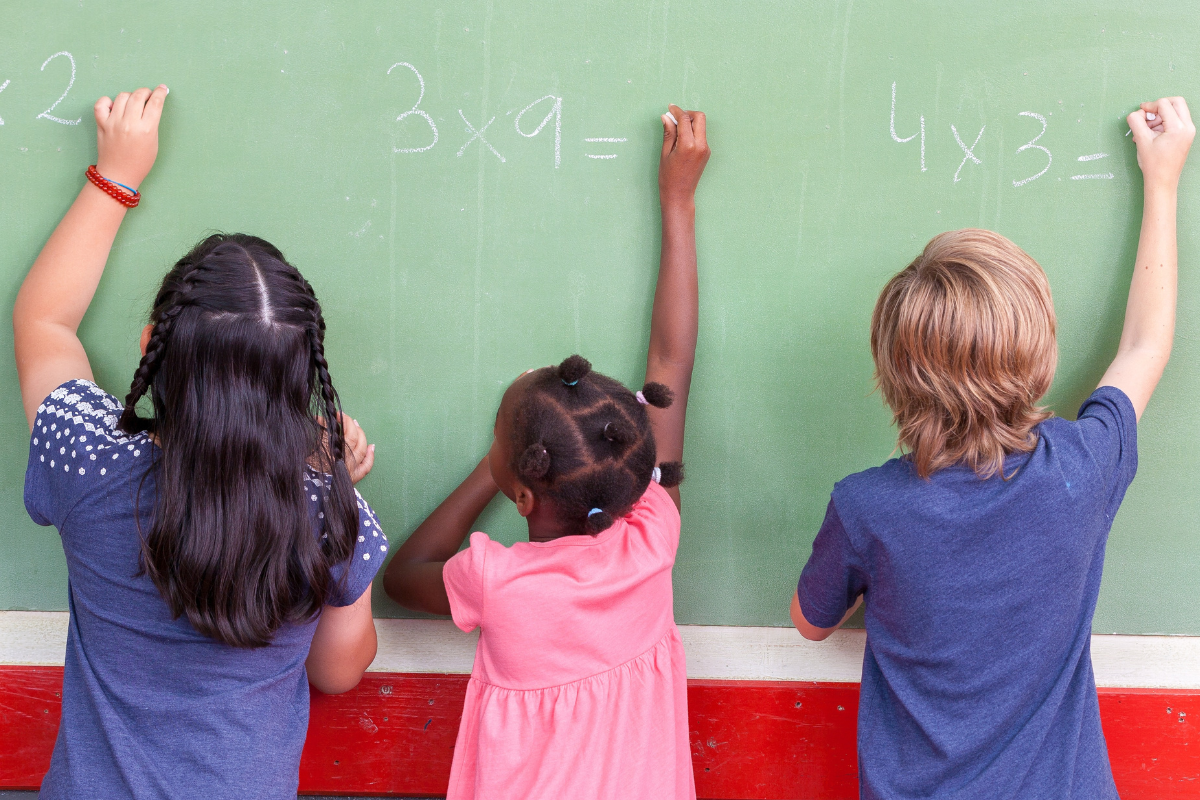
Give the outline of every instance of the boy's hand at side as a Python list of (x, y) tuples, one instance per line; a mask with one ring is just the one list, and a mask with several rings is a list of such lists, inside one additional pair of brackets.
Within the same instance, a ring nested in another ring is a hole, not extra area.
[(158, 128), (168, 88), (160, 84), (156, 89), (140, 88), (133, 92), (122, 92), (113, 100), (103, 96), (95, 103), (94, 110), (97, 126), (98, 172), (104, 177), (137, 189), (152, 167), (158, 153)]
[(677, 122), (672, 122), (668, 115), (663, 114), (664, 136), (659, 173), (660, 198), (663, 206), (675, 201), (693, 202), (697, 186), (710, 154), (706, 139), (706, 116), (700, 111), (686, 111), (675, 105), (670, 105), (669, 110)]

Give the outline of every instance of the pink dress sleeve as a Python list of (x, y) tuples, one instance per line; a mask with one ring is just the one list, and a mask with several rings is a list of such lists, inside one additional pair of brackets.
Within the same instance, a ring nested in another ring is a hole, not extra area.
[(681, 519), (679, 511), (671, 497), (658, 483), (652, 481), (643, 495), (633, 507), (626, 519), (633, 525), (644, 528), (650, 535), (659, 539), (666, 548), (668, 554), (673, 559), (679, 543), (681, 524)]
[(443, 568), (443, 579), (450, 604), (453, 620), (457, 627), (466, 632), (472, 631), (482, 623), (485, 598), (485, 569), (488, 546), (492, 543), (486, 533), (476, 532), (471, 534), (469, 547), (459, 552), (446, 562)]

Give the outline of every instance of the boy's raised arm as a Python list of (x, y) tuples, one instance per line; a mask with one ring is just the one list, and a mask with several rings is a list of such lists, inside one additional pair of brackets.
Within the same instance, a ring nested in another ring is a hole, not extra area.
[(1175, 324), (1177, 276), (1176, 212), (1178, 181), (1196, 130), (1183, 97), (1171, 97), (1143, 104), (1127, 118), (1137, 149), (1137, 158), (1144, 177), (1144, 207), (1140, 238), (1127, 304), (1124, 326), (1117, 354), (1099, 384), (1120, 388), (1130, 398), (1139, 420), (1160, 379), (1171, 352)]
[[(686, 408), (694, 360), (698, 325), (698, 287), (695, 233), (695, 190), (710, 154), (706, 139), (704, 114), (670, 105), (670, 116), (663, 114), (664, 138), (659, 173), (660, 202), (662, 217), (662, 240), (660, 266), (654, 300), (645, 380), (665, 384), (674, 391), (675, 401), (666, 409), (647, 407), (660, 461), (682, 461)], [(668, 489), (677, 506), (681, 503), (679, 489)]]
[[(39, 405), (52, 390), (69, 379), (92, 379), (89, 361), (76, 332), (96, 290), (115, 236), (128, 209), (88, 181), (34, 262), (19, 292), (13, 310), (14, 344), (21, 395), (29, 423), (32, 427)], [(168, 87), (161, 85), (153, 91), (147, 88), (118, 95), (114, 101), (104, 96), (95, 105), (99, 155), (96, 168), (102, 176), (136, 189), (149, 171), (157, 155), (159, 122)]]

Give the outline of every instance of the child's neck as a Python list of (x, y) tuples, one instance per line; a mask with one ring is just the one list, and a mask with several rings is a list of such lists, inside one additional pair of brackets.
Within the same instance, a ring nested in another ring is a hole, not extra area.
[(552, 541), (567, 535), (573, 535), (574, 531), (566, 530), (556, 511), (543, 503), (538, 503), (526, 518), (528, 526), (528, 536), (530, 542), (543, 542)]

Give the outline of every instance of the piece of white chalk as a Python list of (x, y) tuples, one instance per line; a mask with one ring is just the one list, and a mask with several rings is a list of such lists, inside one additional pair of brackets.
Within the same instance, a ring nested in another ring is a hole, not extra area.
[(668, 110), (665, 115), (670, 119), (673, 124), (678, 125), (678, 122), (672, 113)]

